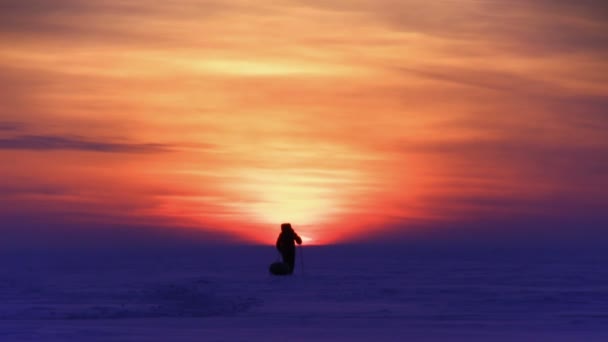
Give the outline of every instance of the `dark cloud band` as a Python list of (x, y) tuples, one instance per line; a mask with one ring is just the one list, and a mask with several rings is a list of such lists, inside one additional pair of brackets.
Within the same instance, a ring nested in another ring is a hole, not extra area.
[(0, 131), (19, 131), (23, 129), (23, 125), (21, 123), (8, 121), (4, 122), (0, 121)]
[(75, 150), (95, 152), (116, 153), (145, 153), (162, 152), (170, 150), (168, 145), (153, 143), (123, 143), (107, 141), (97, 141), (75, 136), (68, 137), (49, 135), (19, 135), (14, 137), (0, 138), (0, 149), (9, 150), (35, 150), (39, 151), (58, 150)]

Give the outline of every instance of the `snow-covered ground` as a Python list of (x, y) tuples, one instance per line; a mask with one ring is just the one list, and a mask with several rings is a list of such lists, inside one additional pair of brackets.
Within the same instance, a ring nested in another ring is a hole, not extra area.
[(437, 247), (309, 247), (299, 251), (296, 274), (290, 277), (273, 277), (267, 273), (268, 265), (278, 258), (274, 248), (265, 246), (202, 246), (197, 249), (151, 249), (134, 251), (7, 253), (1, 254), (0, 291), (0, 341), (195, 341), (310, 340), (447, 341), (608, 341), (608, 252), (576, 251), (494, 250), (459, 250)]

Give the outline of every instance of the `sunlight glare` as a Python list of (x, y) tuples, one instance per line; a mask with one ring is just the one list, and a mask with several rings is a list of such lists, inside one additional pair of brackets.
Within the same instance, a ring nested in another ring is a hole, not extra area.
[(261, 223), (279, 224), (283, 222), (291, 222), (300, 225), (312, 225), (322, 223), (337, 207), (336, 199), (332, 197), (329, 189), (303, 180), (303, 178), (288, 174), (277, 175), (272, 172), (264, 173), (258, 173), (245, 176), (243, 183), (238, 187), (256, 199), (239, 204), (239, 210), (250, 214)]

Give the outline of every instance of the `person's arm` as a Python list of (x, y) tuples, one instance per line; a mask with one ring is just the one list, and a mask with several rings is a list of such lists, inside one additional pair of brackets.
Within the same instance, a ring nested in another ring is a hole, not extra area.
[(280, 236), (278, 237), (275, 246), (276, 244), (276, 249), (280, 251), (280, 247), (281, 237), (282, 233), (278, 235)]
[(297, 233), (296, 234), (294, 230), (294, 237), (295, 241), (299, 244), (297, 245), (301, 245), (302, 244), (302, 240)]

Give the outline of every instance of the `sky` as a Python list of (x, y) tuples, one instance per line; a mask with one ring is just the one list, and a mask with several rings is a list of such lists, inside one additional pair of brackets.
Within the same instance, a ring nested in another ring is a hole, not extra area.
[(276, 1), (156, 0), (0, 0), (0, 228), (6, 241), (37, 242), (103, 238), (105, 231), (128, 231), (142, 237), (161, 231), (180, 235), (199, 234), (205, 239), (273, 244), (282, 222), (291, 222), (307, 243), (320, 244), (378, 239), (388, 241), (419, 231), (446, 231), (500, 236), (506, 232), (541, 232), (544, 237), (568, 233), (600, 232), (608, 220), (608, 59), (608, 4), (599, 0), (461, 0), (457, 1), (379, 0), (280, 0)]

